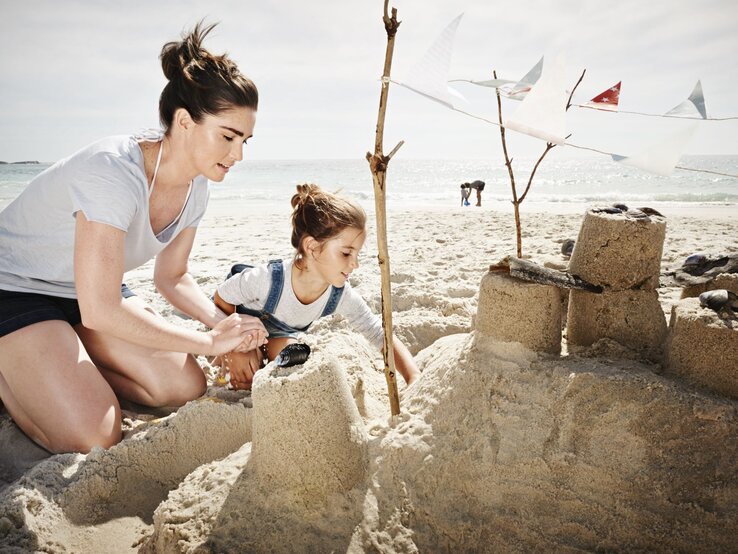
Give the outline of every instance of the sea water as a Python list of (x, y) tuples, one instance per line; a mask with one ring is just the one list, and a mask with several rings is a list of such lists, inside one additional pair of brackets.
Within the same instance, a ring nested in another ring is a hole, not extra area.
[[(635, 206), (670, 204), (684, 206), (722, 206), (723, 210), (735, 207), (738, 218), (738, 178), (676, 169), (671, 176), (659, 176), (618, 164), (606, 158), (561, 159), (551, 156), (543, 160), (533, 179), (526, 202), (543, 205), (631, 203)], [(334, 160), (245, 160), (235, 166), (221, 183), (212, 183), (211, 202), (223, 205), (229, 203), (256, 207), (277, 204), (289, 207), (289, 201), (298, 183), (316, 183), (329, 190), (339, 190), (356, 199), (367, 208), (373, 208), (373, 185), (368, 163), (364, 158)], [(512, 196), (508, 171), (500, 159), (478, 160), (406, 160), (398, 156), (389, 163), (386, 191), (388, 208), (433, 208), (456, 207), (460, 205), (460, 183), (479, 179), (487, 183), (482, 197), (485, 205), (497, 202), (509, 204)], [(0, 164), (0, 210), (13, 200), (33, 177), (51, 165), (47, 163), (35, 164)], [(684, 156), (678, 165), (738, 175), (738, 156)], [(517, 159), (513, 161), (518, 197), (525, 189), (535, 159)], [(475, 203), (474, 191), (469, 201)]]

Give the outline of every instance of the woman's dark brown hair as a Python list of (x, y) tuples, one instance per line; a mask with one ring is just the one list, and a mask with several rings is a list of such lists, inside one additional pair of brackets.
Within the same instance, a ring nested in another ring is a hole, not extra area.
[(225, 54), (218, 56), (212, 54), (203, 48), (202, 44), (206, 36), (212, 31), (216, 24), (206, 25), (199, 21), (191, 32), (184, 34), (181, 41), (167, 43), (163, 46), (160, 56), (163, 72), (168, 81), (161, 94), (159, 102), (160, 123), (167, 132), (172, 124), (175, 111), (180, 108), (186, 109), (195, 122), (199, 123), (205, 114), (215, 115), (222, 111), (236, 107), (247, 107), (256, 110), (258, 106), (258, 91), (253, 82), (239, 71), (237, 65)]
[(322, 190), (319, 186), (312, 184), (299, 184), (297, 188), (297, 193), (291, 198), (291, 204), (293, 208), (292, 219), (292, 229), (291, 243), (296, 250), (295, 263), (298, 268), (303, 268), (301, 263), (305, 256), (303, 240), (307, 235), (322, 243), (338, 235), (346, 228), (354, 228), (364, 231), (366, 226), (366, 215), (364, 211), (358, 204), (344, 197)]

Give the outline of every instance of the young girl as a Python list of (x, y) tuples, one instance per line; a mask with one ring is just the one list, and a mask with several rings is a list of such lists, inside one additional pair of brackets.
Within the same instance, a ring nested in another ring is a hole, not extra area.
[[(358, 267), (358, 256), (366, 237), (366, 216), (362, 208), (346, 198), (324, 191), (314, 184), (299, 184), (291, 202), (293, 208), (291, 241), (296, 250), (293, 260), (283, 262), (278, 260), (256, 267), (241, 264), (234, 266), (228, 279), (219, 286), (214, 298), (218, 307), (228, 314), (236, 312), (260, 317), (270, 335), (265, 349), (268, 360), (273, 360), (284, 347), (295, 340), (297, 333), (306, 331), (314, 320), (336, 313), (343, 315), (353, 327), (379, 348), (383, 349), (383, 330), (380, 319), (371, 312), (363, 298), (351, 288), (348, 279), (352, 271)], [(262, 352), (255, 350), (248, 353), (230, 353), (221, 361), (230, 371), (231, 384), (236, 388), (250, 388), (253, 375), (262, 365)], [(408, 384), (414, 382), (420, 374), (409, 351), (395, 336), (393, 346), (396, 368)]]

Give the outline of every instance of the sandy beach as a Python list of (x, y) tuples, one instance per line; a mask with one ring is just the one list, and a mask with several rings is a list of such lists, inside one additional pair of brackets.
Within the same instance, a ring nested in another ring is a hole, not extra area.
[[(735, 551), (738, 521), (738, 400), (706, 390), (634, 355), (625, 344), (602, 343), (571, 354), (564, 337), (562, 355), (536, 353), (515, 342), (497, 342), (474, 330), (481, 282), (490, 264), (515, 253), (514, 221), (509, 205), (491, 202), (482, 208), (391, 206), (388, 217), (394, 329), (415, 356), (424, 376), (409, 389), (399, 378), (402, 414), (390, 417), (380, 353), (336, 317), (318, 322), (305, 339), (314, 352), (306, 364), (290, 370), (263, 369), (249, 393), (214, 385), (215, 370), (201, 357), (212, 384), (205, 396), (177, 410), (152, 410), (124, 403), (124, 441), (108, 450), (50, 456), (27, 439), (0, 410), (0, 552), (416, 552)], [(291, 255), (287, 199), (255, 207), (228, 201), (212, 202), (200, 229), (189, 269), (207, 293), (213, 291), (233, 262), (262, 262)], [(738, 221), (732, 205), (673, 209), (666, 205), (657, 207), (667, 218), (661, 274), (696, 252), (737, 254)], [(562, 240), (577, 238), (587, 204), (522, 205), (524, 254), (537, 263), (565, 269), (567, 261), (560, 253)], [(380, 297), (376, 239), (373, 225), (351, 283), (378, 313)], [(126, 275), (126, 283), (168, 319), (195, 329), (200, 325), (175, 313), (152, 288), (152, 263)], [(682, 292), (673, 284), (656, 289), (666, 323)]]

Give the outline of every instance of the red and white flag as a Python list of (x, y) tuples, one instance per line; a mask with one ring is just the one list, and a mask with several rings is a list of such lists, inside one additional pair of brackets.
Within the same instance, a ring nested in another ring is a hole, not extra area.
[(617, 84), (591, 99), (591, 100), (581, 106), (596, 109), (610, 111), (617, 111), (621, 87), (621, 82), (618, 82)]

